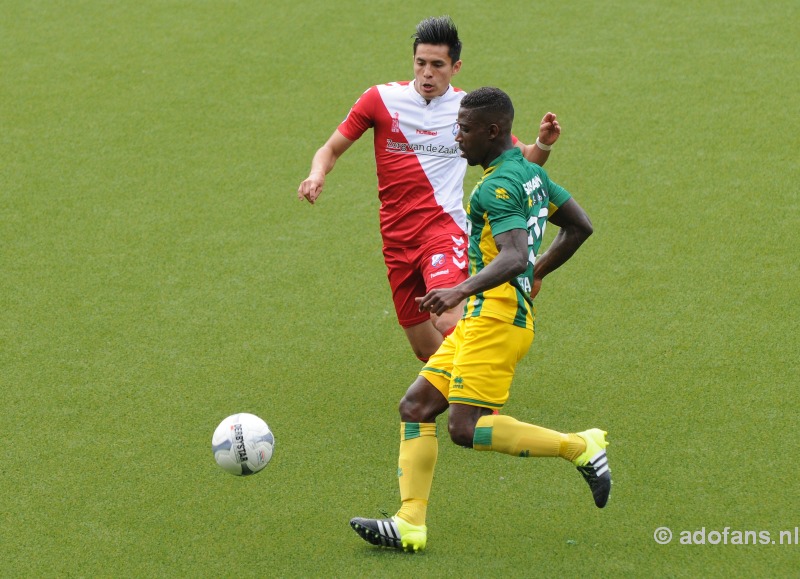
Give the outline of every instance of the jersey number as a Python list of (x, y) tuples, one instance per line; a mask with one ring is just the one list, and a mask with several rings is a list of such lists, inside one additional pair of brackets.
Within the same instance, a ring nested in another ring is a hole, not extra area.
[[(529, 262), (533, 265), (535, 262), (535, 242), (541, 240), (545, 230), (549, 213), (548, 207), (544, 207), (540, 208), (538, 216), (531, 216), (527, 223), (528, 230)], [(525, 288), (529, 291), (531, 288)]]

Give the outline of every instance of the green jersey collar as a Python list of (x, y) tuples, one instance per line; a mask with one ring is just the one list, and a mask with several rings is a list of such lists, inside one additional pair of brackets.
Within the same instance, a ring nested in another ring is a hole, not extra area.
[(518, 147), (514, 146), (513, 147), (505, 151), (493, 161), (485, 171), (484, 174), (487, 174), (494, 171), (498, 166), (507, 160), (516, 157), (522, 157), (522, 152)]

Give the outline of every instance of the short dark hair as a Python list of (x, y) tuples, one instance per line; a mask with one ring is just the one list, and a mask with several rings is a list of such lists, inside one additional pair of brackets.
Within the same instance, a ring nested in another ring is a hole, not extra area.
[(461, 101), (460, 107), (470, 109), (484, 109), (487, 114), (494, 119), (499, 121), (498, 117), (506, 117), (509, 129), (513, 121), (514, 115), (514, 108), (510, 97), (503, 91), (497, 88), (491, 87), (481, 87), (465, 95)]
[(448, 55), (449, 55), (453, 64), (460, 59), (462, 44), (458, 36), (458, 31), (454, 22), (450, 16), (445, 15), (440, 17), (430, 17), (423, 20), (417, 25), (415, 34), (413, 36), (414, 40), (413, 49), (415, 55), (418, 44), (448, 45)]

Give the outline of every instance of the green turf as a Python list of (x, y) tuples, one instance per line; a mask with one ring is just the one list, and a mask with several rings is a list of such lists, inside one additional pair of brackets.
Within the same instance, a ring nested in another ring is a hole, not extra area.
[[(792, 576), (800, 566), (800, 545), (680, 545), (679, 531), (792, 530), (800, 525), (795, 451), (798, 399), (798, 183), (800, 60), (796, 31), (800, 10), (794, 1), (443, 2), (49, 1), (5, 0), (0, 6), (0, 386), (2, 401), (0, 472), (0, 576), (74, 577), (217, 576), (321, 577)], [(458, 86), (500, 85), (516, 101), (516, 134), (529, 142), (544, 111), (556, 111), (565, 131), (546, 169), (591, 213), (596, 233), (571, 263), (546, 282), (540, 298), (537, 341), (518, 372), (506, 414), (562, 430), (607, 427), (615, 482), (609, 507), (599, 512), (575, 470), (558, 460), (524, 460), (457, 449), (443, 437), (429, 514), (429, 550), (419, 557), (372, 549), (350, 531), (347, 520), (396, 508), (397, 400), (419, 368), (395, 320), (381, 257), (371, 137), (343, 156), (317, 206), (309, 207), (294, 197), (313, 155), (366, 86), (411, 76), (410, 34), (421, 17), (452, 13), (466, 43)], [(273, 463), (259, 476), (237, 479), (214, 466), (210, 437), (220, 419), (241, 410), (266, 418), (278, 439)], [(652, 533), (662, 525), (676, 532), (670, 545), (656, 545)]]

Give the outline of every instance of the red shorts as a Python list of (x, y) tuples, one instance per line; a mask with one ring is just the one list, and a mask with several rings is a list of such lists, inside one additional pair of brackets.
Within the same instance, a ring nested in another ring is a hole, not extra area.
[(430, 318), (429, 312), (420, 312), (414, 298), (424, 296), (429, 290), (444, 287), (452, 287), (468, 278), (467, 266), (468, 262), (467, 250), (468, 242), (466, 235), (457, 236), (445, 235), (430, 239), (421, 246), (401, 248), (393, 247), (384, 247), (383, 251), (396, 312), (401, 326), (407, 328), (424, 322)]

